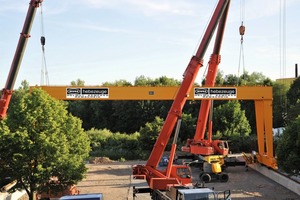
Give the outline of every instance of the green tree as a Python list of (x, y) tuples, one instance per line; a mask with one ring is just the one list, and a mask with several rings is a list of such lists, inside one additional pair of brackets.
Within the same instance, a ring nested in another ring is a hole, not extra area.
[(30, 87), (29, 82), (25, 80), (21, 81), (21, 87), (17, 88), (20, 90), (23, 90), (28, 91)]
[(275, 82), (273, 86), (273, 127), (284, 127), (286, 124), (286, 119), (285, 119), (287, 111), (287, 99), (286, 95), (289, 88), (289, 85), (287, 84), (277, 83)]
[(278, 144), (276, 149), (277, 159), (278, 164), (279, 168), (290, 174), (300, 175), (300, 156), (299, 158), (300, 153), (300, 116), (298, 116), (294, 121), (290, 122), (283, 133), (283, 134), (279, 139)]
[(299, 77), (291, 84), (290, 88), (287, 93), (287, 100), (288, 110), (287, 117), (288, 121), (292, 121), (297, 118), (300, 113), (300, 77)]
[(271, 86), (273, 85), (273, 81), (269, 78), (263, 75), (262, 73), (254, 72), (250, 74), (248, 73), (250, 72), (245, 71), (241, 76), (237, 76), (232, 74), (226, 75), (224, 79), (224, 85), (239, 85), (237, 86), (244, 85), (249, 85), (247, 86), (258, 85)]
[(164, 121), (163, 119), (159, 117), (155, 117), (154, 121), (150, 122), (147, 122), (144, 127), (141, 127), (140, 132), (140, 144), (142, 145), (141, 147), (142, 149), (147, 151), (151, 151), (154, 145), (161, 130), (163, 126)]
[(181, 82), (175, 79), (166, 77), (167, 76), (163, 76), (161, 77), (160, 77), (154, 80), (153, 85), (154, 86), (176, 86), (180, 85)]
[(151, 77), (146, 77), (143, 75), (142, 75), (138, 77), (137, 76), (134, 82), (134, 85), (137, 86), (152, 86), (153, 82), (153, 79), (149, 78)]
[(272, 81), (261, 73), (257, 72), (254, 72), (250, 74), (247, 72), (245, 72), (240, 76), (239, 81), (239, 85), (264, 85), (264, 83), (268, 85), (272, 84), (269, 82)]
[(293, 174), (299, 175), (300, 171), (300, 160), (299, 156), (300, 150), (300, 96), (300, 78), (298, 77), (292, 84), (289, 89), (286, 95), (287, 97), (287, 124), (286, 129), (283, 133), (283, 135), (278, 139), (276, 151), (278, 164), (279, 168), (280, 168), (288, 173)]
[(287, 92), (287, 96), (289, 104), (295, 105), (299, 100), (300, 98), (300, 77), (299, 77), (295, 80), (294, 80), (290, 87), (289, 91)]
[[(77, 118), (67, 113), (65, 103), (53, 99), (47, 93), (40, 89), (34, 89), (31, 93), (21, 90), (14, 93), (13, 100), (6, 120), (1, 121), (0, 132), (0, 158), (1, 162), (0, 175), (2, 177), (8, 176), (17, 181), (15, 189), (25, 189), (28, 195), (30, 200), (33, 199), (34, 192), (38, 192), (47, 191), (49, 188), (54, 191), (62, 190), (68, 186), (74, 184), (83, 179), (86, 171), (84, 161), (88, 156), (90, 150), (88, 137), (81, 127), (81, 121)], [(59, 182), (49, 181), (53, 177), (58, 178)]]
[(71, 85), (74, 86), (84, 86), (85, 83), (86, 82), (80, 79), (75, 80), (77, 81), (71, 81)]
[(251, 131), (251, 129), (248, 121), (245, 115), (245, 111), (241, 110), (241, 106), (239, 102), (237, 101), (228, 101), (228, 102), (222, 105), (220, 105), (214, 109), (213, 120), (213, 132), (226, 138), (233, 136), (248, 136)]
[(178, 136), (181, 140), (181, 141), (185, 143), (187, 139), (191, 139), (193, 138), (195, 134), (196, 124), (196, 118), (193, 118), (191, 114), (187, 114), (183, 113), (182, 116), (182, 121), (180, 129), (179, 136)]
[(181, 81), (171, 78), (165, 77), (167, 76), (162, 76), (158, 78), (154, 79), (154, 80), (148, 77), (143, 76), (143, 75), (136, 78), (134, 84), (136, 86), (176, 86), (180, 85)]
[(132, 84), (128, 81), (122, 79), (112, 82), (105, 82), (101, 85), (106, 86), (132, 86)]
[(224, 81), (224, 85), (232, 86), (235, 85), (239, 85), (239, 79), (236, 75), (230, 74), (228, 75), (226, 75), (224, 79), (225, 79)]

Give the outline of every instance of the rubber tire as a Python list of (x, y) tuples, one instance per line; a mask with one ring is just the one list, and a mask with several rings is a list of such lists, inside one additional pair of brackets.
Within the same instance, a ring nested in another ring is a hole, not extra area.
[(206, 172), (203, 172), (203, 171), (199, 173), (199, 178), (201, 181), (201, 176)]
[(228, 182), (229, 178), (228, 174), (224, 173), (220, 174), (220, 177), (219, 178), (221, 182)]
[(210, 174), (206, 173), (203, 173), (201, 177), (200, 178), (201, 181), (207, 183), (211, 182), (211, 178)]

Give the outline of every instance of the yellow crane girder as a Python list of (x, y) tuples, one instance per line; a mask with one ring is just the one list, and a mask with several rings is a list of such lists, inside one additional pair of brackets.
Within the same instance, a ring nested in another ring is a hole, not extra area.
[[(45, 91), (51, 96), (57, 99), (62, 100), (173, 100), (175, 97), (179, 87), (171, 87), (167, 86), (157, 87), (143, 87), (135, 86), (130, 87), (106, 86), (35, 86), (30, 88), (39, 87)], [(238, 87), (194, 87), (189, 94), (187, 94), (189, 100), (213, 99), (216, 100), (272, 100), (272, 87), (254, 86), (242, 86)]]

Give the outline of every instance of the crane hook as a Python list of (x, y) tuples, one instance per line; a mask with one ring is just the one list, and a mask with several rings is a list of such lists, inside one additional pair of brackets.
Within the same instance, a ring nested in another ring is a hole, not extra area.
[(40, 41), (41, 41), (41, 45), (44, 46), (45, 46), (45, 37), (43, 36), (41, 36)]
[(239, 28), (240, 35), (243, 36), (245, 33), (245, 26), (243, 24), (242, 22), (242, 24)]

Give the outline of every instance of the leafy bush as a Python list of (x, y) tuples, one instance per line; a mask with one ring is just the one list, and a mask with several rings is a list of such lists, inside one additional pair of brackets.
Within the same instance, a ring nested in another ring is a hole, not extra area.
[(295, 121), (290, 122), (283, 134), (278, 141), (276, 152), (278, 160), (278, 164), (279, 168), (280, 168), (286, 172), (291, 174), (295, 174), (299, 175), (300, 173), (300, 156), (299, 158), (300, 150), (300, 116), (297, 117)]
[(150, 151), (151, 151), (154, 145), (161, 130), (163, 126), (164, 121), (163, 119), (159, 117), (155, 117), (154, 121), (150, 122), (152, 123), (147, 122), (144, 127), (141, 128), (140, 131), (141, 136), (140, 139), (142, 145), (143, 150)]
[(96, 129), (92, 129), (86, 132), (89, 136), (91, 143), (91, 150), (92, 148), (91, 156), (103, 157), (104, 156), (111, 158), (109, 159), (117, 160), (121, 159), (130, 160), (139, 159), (140, 157), (139, 141), (140, 135), (138, 132), (129, 135), (127, 134), (123, 134), (118, 132), (114, 133), (107, 129), (102, 129), (100, 130)]

